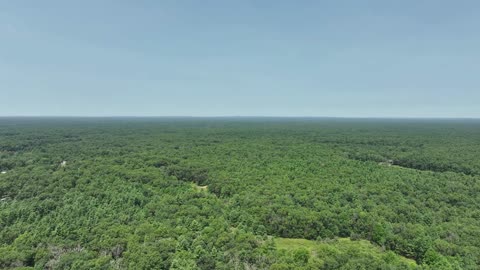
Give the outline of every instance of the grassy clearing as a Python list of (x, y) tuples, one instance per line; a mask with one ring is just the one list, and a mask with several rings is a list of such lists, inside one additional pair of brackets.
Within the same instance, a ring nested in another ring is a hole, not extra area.
[(192, 186), (195, 190), (200, 191), (208, 191), (208, 187), (207, 185), (203, 186), (196, 185), (195, 183), (192, 183)]
[(288, 252), (294, 252), (300, 249), (307, 249), (312, 257), (322, 260), (325, 258), (333, 256), (343, 256), (347, 255), (352, 258), (371, 257), (383, 261), (389, 262), (396, 261), (415, 269), (417, 265), (415, 261), (396, 254), (390, 251), (385, 252), (379, 247), (374, 245), (368, 241), (364, 240), (359, 240), (353, 241), (348, 238), (339, 238), (331, 240), (319, 241), (315, 241), (303, 239), (279, 238), (275, 238), (275, 243), (278, 249)]

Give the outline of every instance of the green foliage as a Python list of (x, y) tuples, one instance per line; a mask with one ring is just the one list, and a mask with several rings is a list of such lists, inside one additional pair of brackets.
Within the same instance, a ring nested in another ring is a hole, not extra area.
[(400, 256), (392, 252), (385, 252), (379, 247), (365, 240), (353, 241), (347, 238), (340, 238), (316, 241), (301, 239), (277, 238), (275, 241), (279, 252), (277, 258), (277, 264), (288, 269), (297, 269), (300, 267), (307, 269), (385, 269), (391, 268), (398, 269), (420, 269), (414, 261)]
[(1, 118), (0, 123), (0, 172), (0, 208), (0, 268), (34, 269), (478, 269), (480, 265), (480, 146), (480, 124), (476, 121), (406, 121), (302, 119), (266, 119), (254, 120), (232, 119), (57, 119)]

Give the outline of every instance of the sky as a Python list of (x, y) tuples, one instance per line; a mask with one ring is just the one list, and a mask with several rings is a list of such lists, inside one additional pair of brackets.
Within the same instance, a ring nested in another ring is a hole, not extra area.
[(342, 117), (443, 117), (480, 118), (480, 1), (408, 0), (396, 1), (374, 0), (297, 1), (269, 0), (192, 0), (132, 1), (112, 0), (52, 1), (0, 0), (0, 116), (319, 116)]

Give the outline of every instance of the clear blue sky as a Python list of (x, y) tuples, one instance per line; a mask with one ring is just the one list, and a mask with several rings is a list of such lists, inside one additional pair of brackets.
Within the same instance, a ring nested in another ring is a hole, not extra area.
[(341, 1), (224, 0), (120, 1), (85, 0), (79, 1), (41, 1), (0, 1), (0, 115), (168, 116), (257, 116), (422, 117), (480, 117), (480, 1), (405, 0), (399, 1)]

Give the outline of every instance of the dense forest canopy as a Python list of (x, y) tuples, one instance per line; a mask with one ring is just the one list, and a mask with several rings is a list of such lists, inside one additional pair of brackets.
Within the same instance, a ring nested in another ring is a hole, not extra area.
[(0, 118), (0, 268), (5, 269), (472, 269), (480, 269), (480, 120), (432, 120), (284, 118)]

